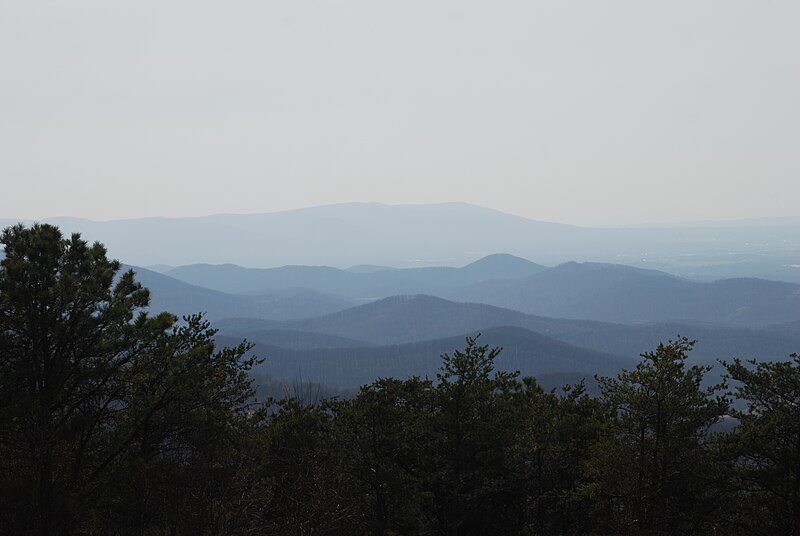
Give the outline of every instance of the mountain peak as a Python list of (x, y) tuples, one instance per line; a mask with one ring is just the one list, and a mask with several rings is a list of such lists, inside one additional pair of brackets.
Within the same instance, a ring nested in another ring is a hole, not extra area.
[(546, 267), (535, 263), (526, 259), (505, 253), (497, 253), (488, 255), (461, 268), (462, 271), (471, 273), (476, 276), (481, 276), (487, 279), (499, 279), (520, 278), (533, 275), (547, 269)]

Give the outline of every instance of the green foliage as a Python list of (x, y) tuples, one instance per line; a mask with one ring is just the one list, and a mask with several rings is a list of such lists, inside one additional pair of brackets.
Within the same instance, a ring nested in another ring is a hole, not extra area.
[(296, 399), (286, 399), (278, 404), (277, 411), (267, 416), (261, 431), (260, 451), (257, 455), (257, 462), (251, 469), (255, 472), (258, 508), (254, 510), (251, 525), (256, 534), (292, 535), (297, 534), (341, 534), (353, 516), (352, 507), (347, 496), (348, 490), (342, 487), (332, 427), (332, 414), (326, 405), (304, 405)]
[(602, 397), (612, 411), (604, 437), (595, 445), (592, 470), (596, 478), (595, 489), (602, 512), (602, 522), (624, 534), (699, 534), (711, 530), (719, 503), (715, 477), (719, 468), (709, 447), (710, 427), (719, 421), (728, 409), (728, 400), (721, 395), (724, 385), (716, 385), (703, 389), (702, 380), (709, 367), (686, 366), (686, 360), (694, 342), (683, 337), (644, 354), (634, 370), (623, 372), (615, 378), (599, 378)]
[(586, 534), (594, 526), (593, 503), (585, 490), (589, 484), (586, 464), (597, 441), (608, 413), (601, 401), (586, 394), (584, 385), (565, 386), (560, 393), (544, 391), (533, 378), (525, 378), (523, 382), (526, 411), (521, 423), (523, 430), (518, 454), (513, 463), (517, 467), (525, 468), (523, 472), (525, 496), (523, 533), (531, 535), (567, 534), (574, 535)]
[(727, 443), (734, 462), (735, 477), (731, 486), (739, 492), (733, 523), (734, 527), (746, 527), (750, 534), (777, 535), (800, 535), (800, 356), (793, 354), (787, 362), (743, 362), (737, 359), (725, 365), (731, 379), (737, 384), (736, 397), (746, 402), (746, 409), (734, 411), (740, 424)]
[(430, 509), (431, 495), (426, 489), (425, 482), (431, 469), (427, 456), (431, 446), (428, 421), (434, 404), (431, 381), (412, 378), (407, 380), (382, 379), (362, 388), (353, 400), (339, 402), (335, 406), (336, 413), (335, 428), (342, 472), (356, 511), (360, 513), (353, 528), (361, 532), (379, 534), (409, 534), (426, 532), (430, 526), (425, 512)]
[(580, 533), (581, 520), (574, 517), (588, 508), (579, 490), (581, 467), (598, 432), (601, 404), (585, 394), (582, 386), (566, 388), (561, 396), (543, 391), (531, 377), (519, 382), (515, 374), (495, 371), (494, 363), (502, 350), (478, 344), (476, 339), (468, 338), (464, 349), (442, 357), (442, 366), (435, 382), (414, 378), (406, 380), (382, 379), (362, 388), (354, 400), (334, 402), (332, 416), (333, 444), (329, 447), (347, 495), (338, 499), (351, 505), (344, 527), (348, 533), (395, 534), (535, 534)]
[[(106, 251), (100, 244), (89, 245), (76, 234), (66, 240), (54, 226), (36, 225), (30, 228), (18, 226), (4, 230), (1, 240), (5, 247), (5, 257), (0, 264), (0, 458), (0, 516), (4, 534), (47, 534), (144, 532), (152, 524), (172, 527), (173, 533), (201, 533), (190, 528), (195, 519), (210, 527), (209, 512), (199, 512), (219, 500), (220, 489), (212, 490), (215, 478), (203, 479), (217, 470), (215, 449), (221, 448), (232, 427), (243, 419), (242, 407), (251, 394), (247, 372), (254, 360), (241, 361), (247, 345), (215, 352), (211, 337), (214, 332), (197, 316), (178, 327), (174, 316), (164, 313), (151, 318), (140, 310), (148, 304), (149, 293), (138, 284), (130, 271), (117, 277), (119, 262), (106, 259)], [(159, 497), (169, 493), (191, 506), (191, 511), (166, 511), (177, 502), (159, 503)]]
[(520, 412), (515, 400), (518, 384), (515, 374), (494, 371), (494, 362), (502, 348), (489, 349), (487, 345), (478, 345), (476, 339), (467, 337), (467, 347), (462, 351), (443, 355), (435, 393), (436, 410), (432, 416), (434, 466), (430, 478), (436, 504), (436, 521), (439, 532), (446, 534), (508, 534), (508, 524), (516, 521), (519, 504), (513, 469), (509, 464), (509, 455), (516, 442)]
[[(163, 336), (157, 347), (131, 367), (129, 388), (119, 400), (125, 411), (116, 431), (120, 436), (130, 439), (123, 453), (117, 459), (107, 485), (115, 487), (114, 502), (103, 506), (108, 511), (116, 511), (111, 518), (112, 527), (121, 532), (134, 527), (140, 532), (151, 526), (168, 526), (172, 532), (191, 534), (220, 533), (220, 527), (227, 527), (228, 495), (234, 491), (237, 474), (250, 460), (241, 449), (253, 424), (244, 412), (252, 393), (247, 372), (255, 360), (240, 358), (250, 347), (244, 343), (236, 348), (215, 349), (212, 337), (215, 333), (200, 316), (192, 316)], [(138, 469), (134, 475), (129, 474), (131, 466)]]

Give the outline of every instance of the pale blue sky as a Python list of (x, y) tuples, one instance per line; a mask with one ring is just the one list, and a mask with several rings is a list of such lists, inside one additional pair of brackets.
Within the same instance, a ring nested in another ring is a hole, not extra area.
[(330, 0), (236, 1), (0, 0), (0, 217), (77, 216), (98, 219), (159, 215), (182, 216), (226, 212), (261, 212), (347, 201), (399, 203), (466, 201), (537, 219), (587, 225), (796, 215), (800, 189), (800, 2), (793, 1), (612, 1)]

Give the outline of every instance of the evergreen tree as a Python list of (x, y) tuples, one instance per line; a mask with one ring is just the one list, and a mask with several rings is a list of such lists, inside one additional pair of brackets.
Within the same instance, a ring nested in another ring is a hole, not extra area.
[(425, 487), (428, 473), (433, 470), (431, 466), (431, 435), (429, 425), (432, 412), (432, 386), (431, 381), (411, 378), (407, 380), (381, 379), (361, 389), (355, 399), (336, 403), (335, 428), (342, 472), (356, 507), (362, 513), (363, 525), (352, 527), (353, 532), (380, 534), (420, 534), (429, 530), (431, 521), (426, 513), (430, 511), (430, 493)]
[(598, 506), (608, 534), (666, 535), (712, 534), (721, 501), (718, 478), (720, 467), (708, 446), (711, 438), (710, 429), (728, 411), (728, 400), (721, 394), (723, 385), (702, 388), (703, 377), (710, 367), (686, 366), (686, 360), (694, 342), (683, 337), (665, 344), (660, 344), (655, 351), (642, 354), (643, 360), (631, 371), (625, 371), (615, 378), (600, 378), (602, 398), (612, 411), (606, 436), (596, 444), (592, 469), (595, 475)]
[(328, 402), (306, 405), (294, 397), (279, 402), (263, 423), (254, 466), (254, 484), (251, 489), (257, 506), (252, 515), (252, 533), (274, 535), (315, 535), (348, 534), (348, 528), (360, 525), (346, 484), (341, 470), (332, 423), (334, 417)]
[(193, 315), (164, 335), (157, 346), (138, 360), (127, 372), (128, 388), (119, 399), (125, 410), (121, 415), (115, 431), (117, 437), (131, 440), (117, 460), (105, 485), (105, 499), (97, 505), (109, 514), (103, 532), (140, 533), (157, 526), (176, 534), (237, 534), (241, 526), (241, 510), (247, 505), (238, 501), (248, 491), (243, 480), (253, 464), (253, 436), (256, 432), (257, 420), (247, 415), (253, 393), (248, 373), (256, 358), (242, 358), (250, 347), (246, 342), (235, 348), (216, 349), (213, 340), (215, 332), (201, 316)]
[(589, 533), (593, 525), (592, 499), (583, 492), (588, 482), (586, 465), (591, 456), (591, 450), (598, 440), (604, 421), (608, 414), (601, 402), (587, 394), (583, 383), (573, 386), (565, 386), (560, 393), (544, 391), (533, 378), (525, 378), (522, 400), (525, 407), (524, 416), (519, 425), (522, 430), (518, 444), (518, 456), (514, 463), (525, 480), (525, 512), (524, 535), (580, 535)]
[[(254, 361), (241, 359), (248, 346), (215, 352), (208, 327), (198, 318), (190, 319), (185, 327), (175, 327), (176, 317), (165, 313), (151, 317), (141, 310), (148, 305), (149, 295), (129, 271), (118, 276), (119, 262), (108, 259), (102, 244), (89, 245), (76, 234), (66, 239), (51, 225), (17, 226), (1, 233), (6, 255), (0, 263), (0, 494), (0, 533), (37, 535), (106, 532), (119, 521), (114, 515), (125, 511), (124, 518), (164, 526), (166, 511), (173, 509), (171, 520), (178, 520), (179, 503), (159, 504), (160, 514), (144, 520), (152, 512), (153, 496), (169, 488), (177, 490), (188, 481), (170, 478), (183, 467), (212, 469), (220, 459), (205, 446), (221, 444), (215, 439), (236, 419), (236, 412), (250, 395), (247, 371)], [(196, 481), (180, 502), (202, 509), (220, 498), (217, 492), (198, 497), (209, 483)], [(117, 524), (123, 532), (137, 525)], [(198, 462), (206, 454), (216, 459)], [(184, 522), (182, 532), (191, 533)]]
[(476, 338), (467, 338), (466, 349), (443, 355), (435, 389), (435, 408), (430, 423), (434, 444), (434, 464), (430, 476), (438, 530), (442, 534), (510, 534), (520, 525), (523, 498), (520, 478), (511, 463), (511, 456), (521, 429), (519, 425), (521, 416), (516, 399), (519, 384), (514, 373), (495, 371), (494, 362), (502, 348), (489, 349), (488, 345), (478, 345)]
[(793, 354), (787, 362), (743, 362), (737, 359), (726, 366), (730, 378), (736, 382), (736, 397), (746, 403), (746, 408), (733, 413), (740, 423), (729, 439), (737, 475), (732, 484), (739, 493), (732, 524), (743, 533), (788, 536), (800, 536), (800, 356)]

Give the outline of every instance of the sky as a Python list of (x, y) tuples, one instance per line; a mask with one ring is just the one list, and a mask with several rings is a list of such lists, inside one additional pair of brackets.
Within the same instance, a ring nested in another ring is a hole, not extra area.
[(609, 225), (796, 215), (800, 189), (800, 5), (796, 0), (587, 1), (359, 0), (136, 0), (0, 0), (0, 218), (40, 218), (66, 215), (94, 219), (266, 212), (348, 201), (396, 203), (470, 202), (534, 219), (584, 225)]

